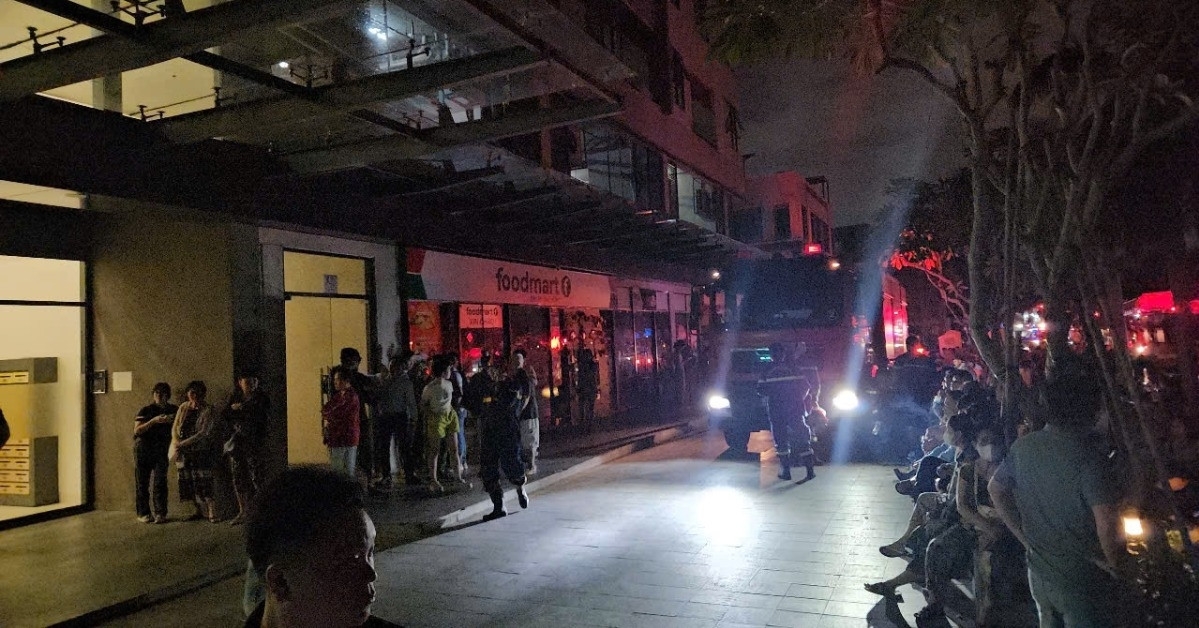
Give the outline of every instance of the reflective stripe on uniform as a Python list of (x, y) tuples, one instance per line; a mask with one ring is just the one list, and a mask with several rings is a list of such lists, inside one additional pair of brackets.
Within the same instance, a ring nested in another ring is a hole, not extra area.
[(788, 381), (807, 380), (807, 377), (800, 375), (791, 375), (793, 376), (788, 376), (771, 378), (760, 380), (760, 383), (766, 383)]

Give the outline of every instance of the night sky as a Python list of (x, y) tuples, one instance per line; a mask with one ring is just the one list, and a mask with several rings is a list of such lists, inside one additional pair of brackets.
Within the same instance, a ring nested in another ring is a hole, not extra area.
[(755, 154), (746, 163), (750, 175), (792, 169), (805, 176), (828, 176), (836, 226), (870, 222), (884, 203), (887, 181), (902, 176), (935, 179), (964, 164), (965, 148), (956, 111), (938, 94), (912, 74), (891, 70), (881, 75), (857, 77), (844, 62), (798, 60), (738, 69), (744, 131), (742, 152)]

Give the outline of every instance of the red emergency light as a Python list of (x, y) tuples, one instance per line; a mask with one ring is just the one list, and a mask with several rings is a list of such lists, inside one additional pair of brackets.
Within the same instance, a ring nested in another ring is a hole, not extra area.
[(823, 246), (819, 243), (809, 243), (804, 246), (804, 255), (820, 255), (823, 251)]

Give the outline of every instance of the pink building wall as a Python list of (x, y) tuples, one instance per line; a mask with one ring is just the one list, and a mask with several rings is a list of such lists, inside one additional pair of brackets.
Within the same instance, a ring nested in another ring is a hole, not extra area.
[[(782, 171), (758, 177), (751, 177), (748, 182), (749, 196), (745, 211), (763, 211), (763, 242), (778, 241), (773, 218), (773, 209), (779, 205), (788, 204), (790, 219), (790, 241), (813, 242), (812, 216), (816, 216), (821, 219), (831, 232), (833, 222), (829, 203), (802, 175), (794, 171)], [(803, 208), (807, 209), (807, 225), (804, 221)]]
[(725, 65), (708, 60), (708, 45), (699, 34), (693, 0), (681, 0), (677, 8), (671, 0), (626, 0), (626, 5), (652, 28), (657, 22), (658, 11), (665, 9), (668, 43), (679, 54), (686, 72), (700, 82), (711, 92), (717, 139), (715, 148), (695, 133), (691, 108), (692, 87), (689, 81), (686, 88), (685, 107), (681, 109), (676, 105), (667, 113), (651, 98), (650, 94), (629, 84), (620, 85), (617, 89), (624, 102), (625, 110), (618, 118), (636, 135), (656, 146), (681, 166), (718, 183), (737, 195), (745, 195), (746, 185), (742, 156), (726, 129), (730, 106), (738, 107), (738, 91), (732, 71)]

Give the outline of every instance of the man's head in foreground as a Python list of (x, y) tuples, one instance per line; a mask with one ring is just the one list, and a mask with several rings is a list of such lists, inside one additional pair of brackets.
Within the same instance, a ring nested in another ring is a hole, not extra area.
[(264, 617), (269, 625), (293, 627), (310, 626), (328, 627), (359, 626), (367, 620), (375, 594), (374, 546), (376, 533), (373, 523), (365, 511), (361, 487), (352, 478), (324, 467), (300, 466), (287, 469), (261, 492), (252, 508), (246, 525), (247, 551), (254, 568), (267, 587)]

